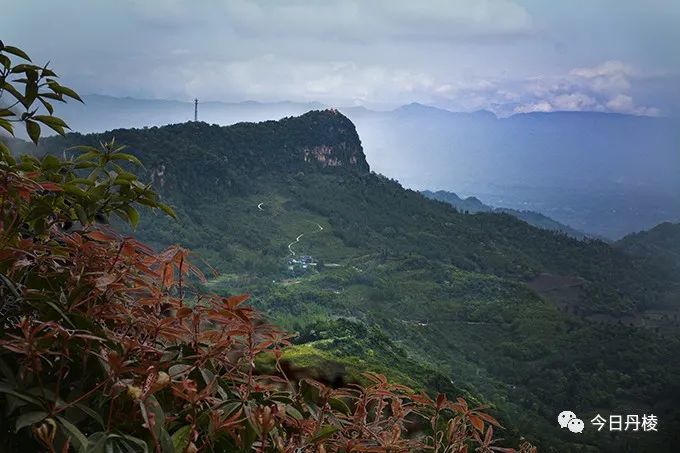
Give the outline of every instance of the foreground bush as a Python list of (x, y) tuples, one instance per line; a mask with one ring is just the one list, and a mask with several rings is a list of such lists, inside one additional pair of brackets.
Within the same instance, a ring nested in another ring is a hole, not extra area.
[[(263, 321), (253, 309), (244, 305), (247, 295), (225, 298), (196, 292), (190, 283), (204, 276), (188, 260), (188, 251), (178, 246), (157, 253), (131, 237), (122, 237), (106, 224), (112, 214), (134, 226), (139, 219), (138, 206), (174, 213), (159, 201), (149, 185), (141, 184), (128, 167), (139, 162), (112, 143), (79, 150), (77, 158), (59, 159), (53, 156), (15, 158), (4, 144), (0, 146), (0, 338), (0, 422), (3, 451), (97, 452), (298, 451), (387, 452), (416, 451), (454, 452), (475, 451), (514, 451), (495, 446), (494, 429), (499, 423), (479, 408), (469, 408), (464, 400), (449, 401), (443, 394), (434, 399), (389, 382), (381, 375), (366, 373), (370, 385), (333, 389), (309, 379), (289, 381), (279, 360), (288, 335)], [(38, 142), (41, 122), (62, 134), (67, 125), (53, 115), (50, 100), (79, 99), (71, 90), (58, 84), (51, 70), (27, 63), (12, 66), (10, 55), (29, 60), (21, 50), (0, 44), (0, 96), (9, 93), (15, 101), (0, 109), (1, 126), (12, 133), (12, 123), (23, 122), (31, 139)], [(259, 354), (271, 354), (276, 361), (276, 374), (259, 374), (254, 361)], [(50, 115), (38, 115), (34, 102), (39, 101)]]

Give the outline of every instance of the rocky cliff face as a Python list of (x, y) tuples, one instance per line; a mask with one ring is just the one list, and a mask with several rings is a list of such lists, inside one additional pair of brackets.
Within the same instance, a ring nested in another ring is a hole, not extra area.
[(300, 130), (299, 142), (301, 146), (298, 150), (302, 152), (302, 158), (304, 162), (322, 167), (342, 167), (361, 172), (368, 172), (369, 168), (360, 140), (354, 125), (350, 120), (335, 109), (320, 111), (312, 111), (299, 117), (288, 118), (281, 121), (283, 127), (293, 130)]

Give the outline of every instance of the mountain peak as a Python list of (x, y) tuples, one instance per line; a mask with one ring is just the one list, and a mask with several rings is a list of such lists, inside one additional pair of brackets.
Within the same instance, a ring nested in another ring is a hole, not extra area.
[(140, 129), (118, 129), (105, 133), (84, 135), (73, 133), (63, 137), (53, 137), (43, 141), (40, 146), (46, 151), (58, 153), (78, 143), (95, 146), (101, 141), (105, 141), (115, 137), (117, 141), (129, 145), (130, 152), (140, 159), (150, 173), (149, 178), (165, 190), (180, 189), (191, 186), (194, 190), (208, 192), (220, 187), (236, 187), (244, 176), (262, 176), (270, 174), (287, 174), (306, 173), (323, 170), (348, 171), (361, 174), (369, 173), (370, 169), (354, 124), (345, 116), (335, 109), (309, 111), (300, 116), (255, 123), (245, 122), (227, 126), (210, 125), (204, 122), (188, 122), (159, 127)]
[(296, 143), (295, 148), (300, 152), (305, 163), (313, 164), (323, 167), (343, 167), (359, 171), (364, 173), (370, 170), (356, 129), (352, 121), (335, 108), (330, 108), (323, 110), (314, 110), (297, 117), (289, 117), (278, 122), (279, 126), (296, 132)]

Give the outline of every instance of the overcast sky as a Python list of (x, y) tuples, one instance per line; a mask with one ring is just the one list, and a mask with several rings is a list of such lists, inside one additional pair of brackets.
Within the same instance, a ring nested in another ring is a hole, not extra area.
[(655, 115), (679, 112), (680, 96), (680, 0), (328, 0), (308, 1), (294, 0), (22, 0), (4, 5), (0, 23), (0, 40), (25, 48), (39, 63), (49, 59), (64, 83), (86, 93), (152, 98), (188, 100), (196, 96), (204, 100), (315, 101), (337, 106), (360, 105), (376, 108), (388, 108), (410, 102), (420, 102), (456, 110), (490, 109), (504, 115), (514, 112), (565, 110), (590, 110)]

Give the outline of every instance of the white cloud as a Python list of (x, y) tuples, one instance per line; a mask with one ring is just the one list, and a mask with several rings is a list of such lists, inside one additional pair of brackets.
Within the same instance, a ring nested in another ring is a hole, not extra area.
[(173, 84), (179, 89), (172, 96), (186, 98), (196, 95), (200, 98), (272, 101), (286, 100), (317, 101), (336, 106), (359, 103), (374, 105), (390, 102), (406, 102), (414, 98), (421, 98), (436, 89), (433, 77), (423, 72), (404, 69), (391, 69), (378, 65), (360, 65), (351, 61), (336, 61), (294, 60), (280, 58), (274, 55), (265, 56), (228, 62), (205, 62), (193, 67), (184, 68), (180, 71), (159, 70), (152, 76), (162, 88)]
[(660, 110), (654, 107), (637, 105), (632, 95), (632, 89), (635, 78), (639, 76), (633, 67), (619, 61), (608, 61), (596, 66), (574, 68), (566, 74), (547, 78), (539, 78), (517, 83), (521, 86), (525, 86), (524, 92), (526, 97), (513, 108), (513, 113), (524, 113), (532, 111), (594, 111), (655, 116), (660, 114)]
[(535, 102), (537, 103), (524, 104), (519, 106), (515, 108), (514, 113), (522, 113), (543, 112), (550, 112), (554, 111), (554, 107), (550, 103), (546, 101)]
[(633, 99), (630, 95), (623, 94), (619, 94), (606, 102), (605, 106), (610, 111), (622, 113), (629, 113), (648, 116), (657, 116), (660, 114), (659, 109), (653, 107), (635, 106)]
[(628, 76), (633, 75), (634, 71), (632, 67), (620, 61), (611, 60), (593, 67), (581, 67), (572, 69), (569, 73), (570, 75), (580, 77), (591, 79), (599, 77), (609, 77), (613, 75), (618, 75), (622, 74)]
[(598, 104), (596, 100), (590, 96), (582, 93), (572, 93), (568, 94), (564, 94), (556, 96), (552, 99), (552, 104), (555, 110), (560, 110), (575, 111), (592, 110), (597, 108)]

